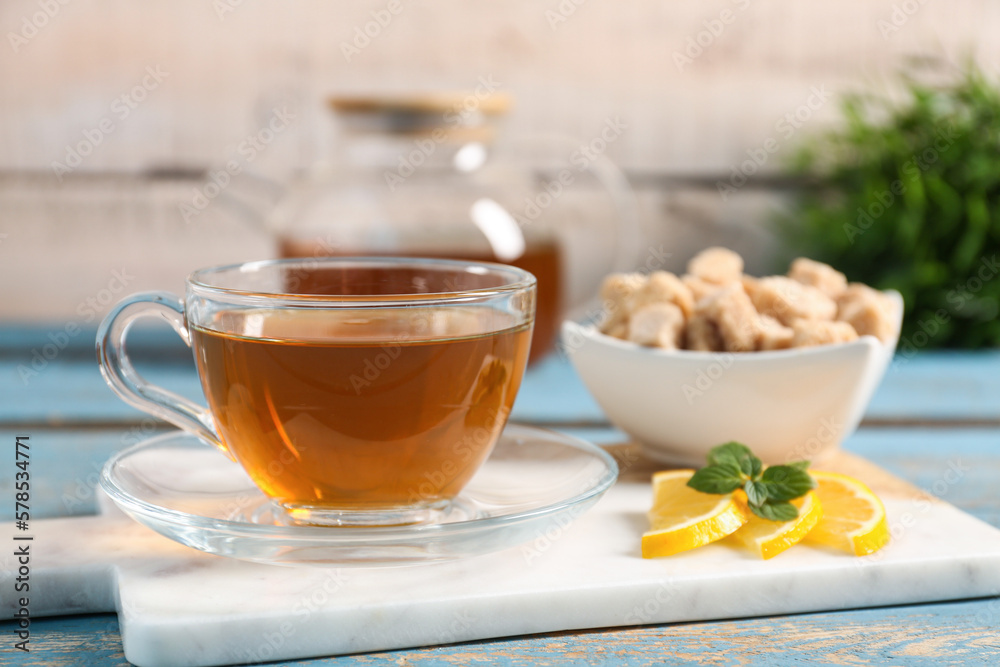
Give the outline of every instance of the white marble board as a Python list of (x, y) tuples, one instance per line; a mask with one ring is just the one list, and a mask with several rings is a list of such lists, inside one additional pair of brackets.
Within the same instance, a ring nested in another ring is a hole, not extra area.
[[(667, 559), (643, 560), (638, 552), (650, 498), (650, 464), (636, 459), (634, 448), (618, 447), (616, 452), (623, 464), (624, 475), (594, 509), (568, 526), (553, 526), (529, 543), (490, 555), (456, 562), (392, 568), (289, 568), (247, 563), (201, 553), (170, 541), (107, 507), (101, 516), (32, 521), (30, 606), (33, 616), (118, 611), (126, 657), (140, 667), (201, 666), (277, 660), (430, 645), (553, 631), (754, 616), (1000, 595), (1000, 531), (920, 491), (857, 457), (841, 453), (824, 467), (859, 476), (877, 491), (885, 502), (895, 539), (879, 553), (864, 559), (801, 545), (767, 562), (725, 541)], [(13, 614), (12, 577), (17, 565), (7, 548), (0, 562), (0, 614)], [(15, 526), (5, 523), (1, 535), (10, 545)]]

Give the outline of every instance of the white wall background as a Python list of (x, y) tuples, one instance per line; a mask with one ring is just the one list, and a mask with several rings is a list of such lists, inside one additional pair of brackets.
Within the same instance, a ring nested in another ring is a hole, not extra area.
[[(754, 266), (765, 266), (770, 238), (762, 223), (775, 199), (769, 192), (748, 187), (724, 203), (713, 189), (690, 186), (692, 176), (710, 185), (771, 137), (780, 145), (766, 172), (803, 137), (837, 118), (833, 97), (807, 113), (800, 108), (813, 92), (885, 87), (893, 72), (914, 59), (932, 59), (945, 72), (970, 55), (994, 72), (1000, 60), (1000, 3), (978, 0), (846, 0), (831, 2), (795, 0), (612, 1), (608, 0), (400, 1), (297, 0), (257, 2), (237, 0), (4, 0), (0, 9), (0, 318), (17, 321), (70, 318), (83, 300), (105, 288), (113, 270), (126, 266), (134, 277), (127, 289), (179, 288), (183, 275), (197, 266), (270, 254), (270, 240), (219, 209), (190, 226), (181, 219), (176, 204), (190, 197), (192, 183), (173, 180), (153, 181), (135, 176), (151, 169), (212, 167), (224, 163), (244, 137), (259, 130), (276, 104), (297, 109), (297, 122), (261, 155), (254, 167), (277, 175), (316, 159), (327, 115), (320, 103), (329, 93), (470, 89), (483, 77), (492, 78), (517, 100), (505, 130), (511, 137), (547, 132), (592, 138), (610, 116), (622, 118), (629, 128), (607, 155), (639, 179), (643, 222), (650, 243), (667, 242), (678, 264), (706, 243), (724, 243), (743, 249)], [(52, 178), (52, 164), (108, 120), (114, 127), (62, 183)], [(124, 116), (122, 97), (141, 84), (149, 69), (165, 73)], [(797, 111), (807, 117), (790, 137), (776, 124)], [(375, 36), (367, 43), (353, 40), (366, 26)], [(392, 19), (375, 29), (374, 15)], [(678, 67), (677, 54), (696, 56)], [(345, 58), (343, 43), (359, 49)], [(704, 47), (686, 50), (698, 38)]]

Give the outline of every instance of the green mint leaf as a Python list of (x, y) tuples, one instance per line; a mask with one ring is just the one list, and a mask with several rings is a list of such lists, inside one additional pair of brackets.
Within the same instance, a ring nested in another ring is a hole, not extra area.
[(729, 442), (712, 448), (707, 455), (708, 465), (716, 465), (724, 463), (730, 463), (738, 467), (741, 467), (741, 461), (746, 458), (756, 458), (748, 447), (742, 444), (735, 442)]
[(788, 501), (799, 497), (816, 487), (815, 480), (806, 472), (787, 465), (780, 466), (772, 466), (763, 471), (760, 482), (767, 487), (766, 495), (771, 499), (778, 501)]
[(714, 447), (708, 454), (708, 465), (716, 465), (725, 463), (736, 465), (745, 477), (752, 479), (758, 479), (761, 472), (762, 463), (747, 446), (736, 442), (730, 442)]
[(768, 488), (763, 482), (757, 481), (747, 481), (744, 487), (749, 502), (751, 506), (758, 506), (764, 504), (768, 499)]
[(696, 471), (686, 485), (702, 493), (723, 494), (729, 493), (743, 486), (744, 480), (737, 465), (730, 463), (720, 463), (722, 464), (711, 465)]
[(754, 505), (750, 505), (751, 511), (757, 516), (767, 520), (779, 522), (794, 520), (798, 515), (798, 511), (796, 507), (788, 502), (778, 502), (770, 501), (758, 506)]
[(799, 461), (790, 462), (784, 465), (792, 468), (803, 471), (807, 471), (812, 461), (804, 460)]
[(751, 455), (740, 460), (740, 467), (742, 472), (751, 479), (754, 480), (758, 479), (761, 473), (762, 463), (760, 459), (751, 454)]

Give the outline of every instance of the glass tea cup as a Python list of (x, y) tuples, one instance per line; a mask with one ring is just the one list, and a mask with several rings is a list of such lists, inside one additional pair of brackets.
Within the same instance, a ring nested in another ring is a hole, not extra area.
[[(127, 403), (200, 436), (240, 464), (259, 489), (281, 507), (290, 522), (317, 525), (395, 525), (435, 521), (487, 458), (506, 422), (526, 365), (535, 313), (536, 281), (530, 273), (510, 266), (489, 263), (407, 258), (327, 258), (265, 261), (203, 269), (188, 276), (185, 300), (164, 292), (138, 293), (123, 300), (107, 315), (98, 332), (97, 347), (102, 373), (113, 390)], [(208, 409), (142, 380), (125, 352), (125, 337), (132, 322), (141, 317), (165, 318), (193, 351)]]

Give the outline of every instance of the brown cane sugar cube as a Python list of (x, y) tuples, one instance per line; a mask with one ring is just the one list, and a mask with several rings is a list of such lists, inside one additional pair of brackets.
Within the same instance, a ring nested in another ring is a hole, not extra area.
[(792, 328), (782, 325), (779, 321), (772, 317), (765, 315), (760, 315), (758, 322), (758, 330), (757, 349), (763, 351), (785, 349), (791, 347), (794, 331)]
[(653, 303), (645, 306), (631, 314), (628, 325), (628, 340), (642, 345), (670, 349), (676, 349), (681, 345), (685, 322), (684, 315), (679, 307), (671, 303)]
[(835, 298), (847, 289), (847, 280), (845, 275), (826, 264), (803, 257), (795, 259), (791, 265), (788, 276), (796, 281), (816, 288), (831, 298)]
[(633, 313), (644, 306), (655, 303), (670, 303), (678, 307), (686, 318), (690, 315), (694, 306), (694, 298), (689, 288), (674, 274), (664, 271), (654, 271), (649, 277), (645, 284), (633, 294), (627, 302), (627, 309)]
[(604, 333), (609, 333), (628, 320), (628, 301), (646, 284), (646, 277), (638, 273), (615, 273), (609, 275), (604, 279), (600, 291), (600, 295), (603, 302), (605, 317), (600, 326), (600, 330)]
[(704, 314), (696, 311), (687, 322), (685, 330), (685, 347), (690, 350), (715, 352), (722, 351), (723, 343), (721, 335), (716, 324)]
[(689, 261), (687, 268), (689, 273), (707, 282), (722, 285), (739, 280), (744, 268), (744, 263), (741, 256), (729, 249), (718, 247), (711, 247), (702, 251)]
[(640, 273), (613, 273), (606, 276), (602, 283), (600, 290), (600, 295), (602, 299), (612, 301), (624, 301), (633, 294), (644, 286), (647, 280), (646, 276)]
[(788, 327), (797, 319), (832, 320), (837, 312), (837, 304), (817, 288), (800, 283), (790, 278), (779, 276), (759, 278), (749, 294), (753, 303), (759, 313), (773, 317)]
[(691, 293), (695, 304), (711, 294), (720, 289), (720, 285), (714, 283), (710, 283), (696, 276), (690, 274), (686, 274), (681, 277), (682, 283), (688, 288)]
[(704, 315), (715, 324), (721, 337), (723, 350), (731, 352), (753, 351), (757, 344), (759, 316), (747, 294), (739, 283), (733, 283), (713, 293), (697, 304), (696, 311)]
[(608, 330), (602, 332), (609, 336), (623, 340), (627, 340), (629, 326), (627, 321), (620, 321)]
[(864, 284), (852, 283), (837, 299), (838, 309), (837, 320), (849, 323), (855, 330), (859, 336), (873, 335), (883, 342), (891, 341), (896, 333), (895, 319), (892, 317), (894, 306), (882, 293)]
[(791, 344), (792, 347), (805, 347), (847, 342), (858, 339), (858, 335), (852, 326), (845, 322), (803, 319), (793, 322), (792, 327), (794, 334)]

